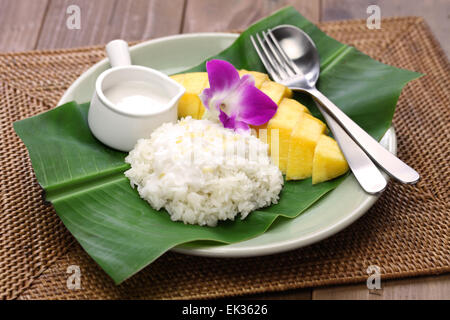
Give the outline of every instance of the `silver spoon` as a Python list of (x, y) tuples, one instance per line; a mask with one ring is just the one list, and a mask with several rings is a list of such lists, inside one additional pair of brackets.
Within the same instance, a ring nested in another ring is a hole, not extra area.
[[(419, 177), (418, 173), (388, 151), (355, 123), (319, 91), (315, 88), (320, 72), (319, 57), (315, 45), (308, 35), (298, 28), (290, 25), (281, 25), (266, 33), (262, 33), (266, 41), (262, 42), (257, 34), (257, 37), (263, 50), (264, 54), (258, 49), (253, 38), (253, 43), (266, 67), (274, 80), (287, 86), (292, 89), (309, 93), (320, 103), (319, 107), (344, 154), (356, 178), (363, 188), (370, 193), (376, 193), (383, 190), (386, 185), (386, 181), (369, 157), (373, 159), (379, 166), (391, 176), (404, 183), (414, 183), (418, 181)], [(269, 58), (264, 61), (263, 57)]]

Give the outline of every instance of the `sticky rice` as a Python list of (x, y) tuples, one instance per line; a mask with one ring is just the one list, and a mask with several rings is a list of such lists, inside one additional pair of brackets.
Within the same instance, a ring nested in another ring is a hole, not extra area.
[(156, 210), (165, 208), (173, 221), (182, 221), (187, 224), (216, 226), (219, 220), (234, 220), (238, 214), (244, 220), (253, 210), (277, 203), (283, 183), (282, 175), (277, 166), (271, 163), (266, 144), (250, 134), (239, 134), (217, 123), (207, 120), (194, 120), (189, 117), (174, 123), (166, 123), (154, 131), (149, 139), (140, 139), (125, 160), (132, 166), (125, 174), (129, 179), (133, 187), (137, 187), (140, 196), (144, 199)]

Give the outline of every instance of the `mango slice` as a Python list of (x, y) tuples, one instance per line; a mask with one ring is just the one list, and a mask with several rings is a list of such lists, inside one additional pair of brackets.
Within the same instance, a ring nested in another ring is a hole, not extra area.
[(253, 76), (255, 81), (255, 86), (259, 89), (264, 82), (269, 81), (269, 79), (268, 75), (263, 73), (254, 71), (250, 71), (243, 69), (239, 71), (240, 78), (241, 77), (246, 74), (249, 74)]
[(312, 183), (315, 184), (333, 179), (345, 173), (349, 170), (349, 166), (342, 153), (336, 141), (330, 137), (322, 135), (318, 141), (315, 149), (313, 161), (312, 178)]
[(310, 115), (305, 113), (303, 119), (297, 123), (291, 135), (289, 143), (289, 147), (287, 164), (286, 177), (287, 180), (297, 180), (311, 177), (313, 166), (313, 158), (317, 142), (326, 129), (326, 125), (318, 119)]
[[(295, 100), (288, 98), (282, 98), (280, 103), (278, 104), (278, 108), (276, 114), (272, 119), (280, 119), (280, 120), (284, 119), (297, 118), (300, 114), (304, 112), (309, 113), (308, 109), (300, 103)], [(268, 123), (258, 126), (252, 126), (252, 128), (256, 130), (258, 138), (259, 136), (259, 130), (263, 129), (267, 129)], [(285, 95), (289, 95), (289, 91), (285, 90), (284, 93)], [(270, 146), (269, 140), (270, 138), (270, 132), (268, 132), (268, 142)]]
[(188, 116), (191, 116), (196, 119), (200, 119), (204, 112), (204, 108), (199, 97), (199, 95), (208, 84), (208, 77), (206, 72), (194, 72), (196, 73), (191, 73), (175, 75), (170, 77), (182, 85), (186, 90), (185, 94), (181, 98), (179, 102), (178, 111), (178, 117), (180, 118)]
[(277, 112), (274, 117), (274, 118), (281, 119), (289, 119), (294, 117), (298, 117), (299, 114), (304, 112), (309, 114), (310, 113), (308, 109), (303, 105), (297, 101), (293, 99), (287, 98), (283, 98), (280, 103), (278, 107)]
[(261, 84), (260, 90), (262, 91), (268, 96), (278, 105), (279, 105), (282, 99), (286, 97), (288, 98), (292, 97), (292, 92), (290, 89), (283, 85), (269, 80)]
[[(300, 120), (305, 110), (309, 113), (309, 110), (304, 106), (298, 102), (292, 99), (288, 98), (283, 98), (280, 103), (277, 110), (276, 115), (275, 113), (274, 117), (268, 122), (277, 120), (284, 121), (293, 121), (294, 126), (298, 120)], [(268, 127), (268, 123), (257, 127), (263, 129)], [(270, 130), (267, 136), (267, 142), (270, 146)], [(272, 124), (271, 128), (274, 129), (274, 124)]]
[[(294, 129), (301, 120), (301, 119), (305, 113), (301, 113), (298, 118), (286, 119), (276, 119), (272, 118), (269, 122), (267, 128), (267, 141), (272, 159), (273, 162), (278, 165), (279, 169), (283, 174), (287, 174), (288, 161), (288, 157), (291, 135)], [(278, 133), (278, 140), (277, 142), (276, 135)]]

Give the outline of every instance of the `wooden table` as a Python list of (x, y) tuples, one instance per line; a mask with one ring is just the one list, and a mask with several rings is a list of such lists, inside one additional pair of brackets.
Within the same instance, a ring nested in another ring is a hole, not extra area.
[[(113, 39), (122, 38), (129, 41), (146, 39), (181, 33), (211, 31), (222, 31), (244, 29), (255, 21), (288, 4), (295, 6), (301, 13), (314, 22), (345, 19), (368, 18), (366, 10), (369, 5), (376, 4), (381, 8), (381, 17), (409, 15), (423, 16), (426, 20), (448, 56), (450, 56), (450, 43), (447, 38), (450, 31), (450, 0), (270, 0), (105, 0), (0, 0), (0, 51), (20, 51), (38, 49), (67, 48), (99, 44), (103, 44)], [(437, 276), (381, 282), (382, 290), (368, 290), (365, 284), (289, 291), (248, 296), (248, 298), (268, 299), (450, 299), (450, 275)], [(78, 5), (81, 10), (81, 29), (70, 29), (65, 25), (69, 15), (65, 12), (70, 5)]]

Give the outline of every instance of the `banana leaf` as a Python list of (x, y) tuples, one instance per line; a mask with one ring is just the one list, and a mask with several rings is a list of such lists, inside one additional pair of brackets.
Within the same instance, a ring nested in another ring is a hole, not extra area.
[[(327, 193), (337, 187), (345, 176), (313, 186), (310, 179), (299, 181), (287, 181), (282, 191), (279, 203), (253, 212), (244, 220), (222, 222), (214, 228), (191, 225), (171, 221), (165, 210), (155, 211), (131, 187), (123, 172), (130, 167), (123, 161), (126, 154), (106, 147), (93, 137), (87, 125), (87, 115), (89, 104), (70, 102), (45, 113), (14, 123), (15, 130), (26, 146), (38, 181), (46, 193), (46, 200), (51, 202), (62, 221), (85, 250), (116, 283), (120, 283), (151, 263), (160, 256), (175, 246), (193, 241), (206, 240), (218, 243), (231, 243), (246, 240), (264, 233), (278, 217), (295, 218)], [(322, 65), (318, 88), (375, 138), (380, 139), (390, 125), (398, 98), (402, 88), (409, 81), (418, 77), (418, 73), (402, 70), (377, 62), (366, 55), (329, 37), (290, 6), (258, 22), (245, 31), (231, 46), (213, 58), (226, 59), (238, 68), (265, 71), (248, 38), (252, 34), (282, 24), (291, 24), (299, 27), (308, 33), (317, 45)], [(320, 116), (312, 100), (299, 94), (296, 98), (307, 105), (316, 116)], [(205, 62), (187, 71), (205, 71)]]

